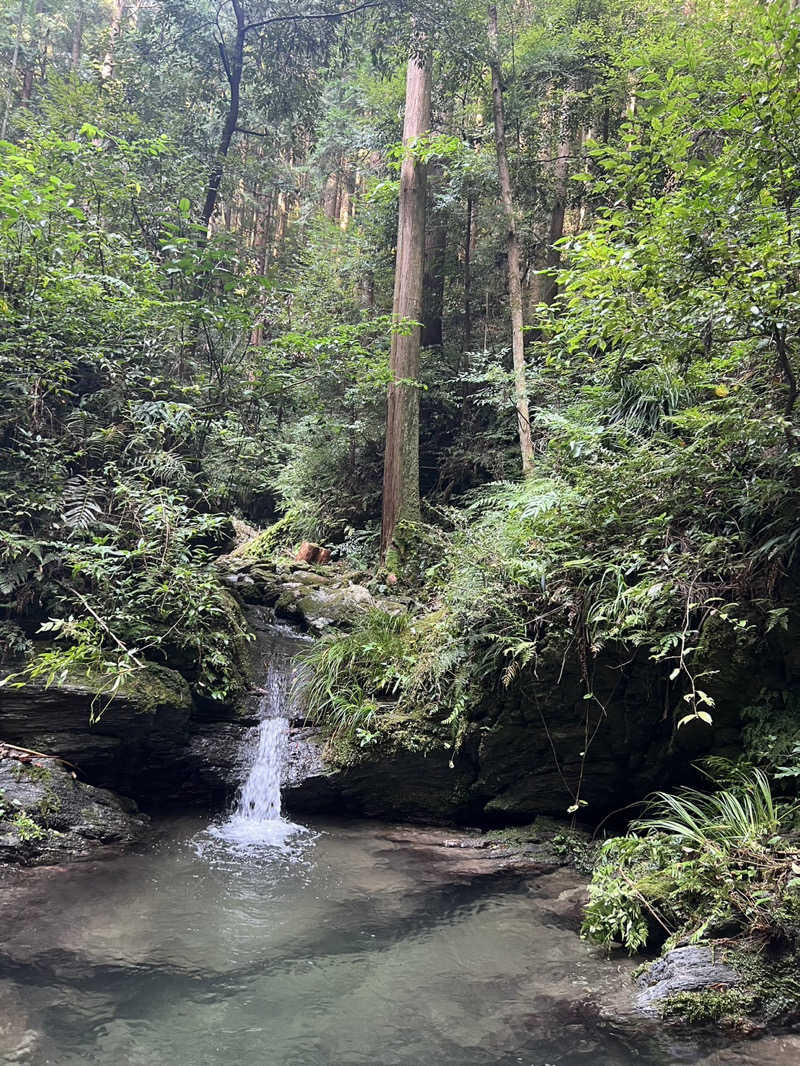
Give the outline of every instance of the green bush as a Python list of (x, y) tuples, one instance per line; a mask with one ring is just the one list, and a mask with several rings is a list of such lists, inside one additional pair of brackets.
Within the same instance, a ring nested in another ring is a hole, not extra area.
[(731, 786), (708, 794), (689, 788), (677, 794), (659, 793), (652, 799), (647, 815), (633, 824), (634, 834), (609, 840), (602, 846), (593, 876), (582, 932), (588, 939), (607, 945), (619, 941), (633, 953), (656, 941), (696, 941), (720, 935), (757, 936), (794, 943), (800, 931), (800, 854), (778, 834), (780, 821), (768, 780), (761, 770), (739, 770)]

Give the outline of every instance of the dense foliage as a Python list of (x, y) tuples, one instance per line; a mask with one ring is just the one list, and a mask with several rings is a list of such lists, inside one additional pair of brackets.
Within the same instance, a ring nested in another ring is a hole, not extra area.
[(715, 684), (699, 652), (710, 620), (754, 643), (789, 623), (798, 532), (795, 345), (798, 328), (798, 15), (786, 0), (674, 7), (657, 1), (512, 3), (500, 20), (507, 137), (525, 267), (528, 381), (536, 462), (532, 478), (518, 480), (504, 273), (504, 224), (498, 212), (485, 11), (468, 3), (367, 6), (357, 23), (343, 5), (311, 6), (308, 20), (278, 2), (224, 6), (215, 22), (202, 2), (178, 5), (158, 0), (129, 20), (125, 8), (17, 7), (3, 16), (6, 107), (0, 183), (2, 287), (2, 587), (5, 643), (24, 652), (39, 635), (60, 639), (41, 669), (82, 661), (113, 676), (149, 657), (180, 661), (206, 696), (222, 697), (236, 685), (237, 623), (210, 563), (232, 540), (232, 517), (273, 528), (272, 547), (286, 551), (304, 537), (326, 540), (346, 563), (376, 569), (398, 177), (402, 68), (415, 30), (427, 32), (434, 54), (434, 131), (413, 149), (429, 168), (421, 435), (422, 524), (411, 532), (399, 589), (415, 596), (419, 623), (368, 620), (339, 646), (321, 651), (316, 706), (380, 720), (375, 700), (437, 695), (440, 719), (459, 731), (486, 684), (514, 678), (552, 633), (570, 633), (592, 699), (592, 662), (602, 647), (641, 648), (665, 665), (682, 719), (712, 714)]

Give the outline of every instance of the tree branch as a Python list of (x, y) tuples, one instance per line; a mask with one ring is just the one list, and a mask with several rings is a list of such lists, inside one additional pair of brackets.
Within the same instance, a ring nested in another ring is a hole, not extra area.
[(247, 23), (245, 31), (262, 28), (275, 23), (320, 20), (333, 20), (343, 18), (361, 11), (379, 6), (379, 0), (365, 0), (367, 1), (340, 12), (286, 15), (275, 16), (256, 22)]

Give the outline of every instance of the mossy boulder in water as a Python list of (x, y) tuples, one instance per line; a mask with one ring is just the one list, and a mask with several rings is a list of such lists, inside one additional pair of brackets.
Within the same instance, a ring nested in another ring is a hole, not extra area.
[(125, 848), (138, 841), (146, 831), (149, 820), (139, 813), (134, 803), (120, 798), (106, 790), (93, 787), (82, 782), (62, 762), (52, 759), (22, 759), (0, 754), (0, 860), (31, 864), (54, 863), (91, 856), (101, 847)]

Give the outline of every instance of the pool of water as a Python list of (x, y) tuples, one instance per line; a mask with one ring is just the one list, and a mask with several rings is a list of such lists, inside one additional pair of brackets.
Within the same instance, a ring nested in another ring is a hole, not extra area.
[(716, 1036), (703, 1043), (624, 1013), (627, 962), (608, 962), (581, 942), (559, 901), (570, 898), (572, 875), (560, 872), (539, 877), (486, 873), (452, 849), (432, 846), (430, 836), (374, 823), (315, 823), (277, 847), (246, 844), (210, 832), (194, 817), (162, 822), (157, 842), (137, 853), (98, 862), (35, 870), (5, 870), (0, 888), (0, 1060), (41, 1066), (429, 1066), (665, 1066), (676, 1062), (720, 1066), (800, 1061), (800, 1050), (784, 1040), (725, 1047)]

